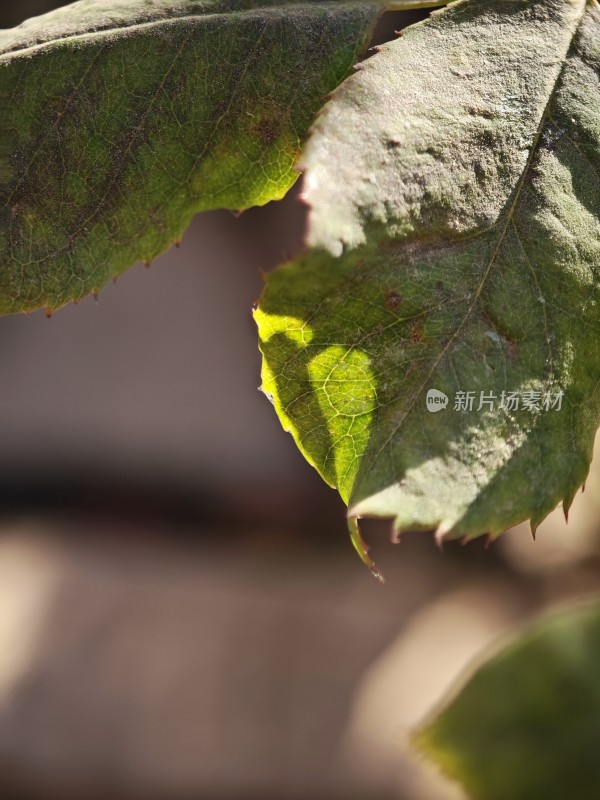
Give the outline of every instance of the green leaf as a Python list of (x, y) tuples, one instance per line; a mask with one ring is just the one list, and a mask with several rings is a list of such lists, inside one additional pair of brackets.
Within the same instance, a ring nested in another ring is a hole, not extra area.
[(568, 798), (595, 800), (600, 796), (600, 761), (597, 755), (600, 730), (600, 607), (597, 602), (537, 624), (477, 669), (414, 738), (417, 748), (432, 759), (446, 775), (462, 784), (472, 800), (560, 800)]
[[(349, 504), (349, 516), (393, 517), (395, 531), (435, 529), (438, 540), (498, 533), (527, 518), (534, 528), (562, 499), (566, 511), (586, 476), (600, 414), (600, 8), (595, 0), (481, 0), (454, 4), (385, 45), (339, 88), (317, 121), (302, 161), (306, 172), (305, 196), (310, 208), (307, 254), (271, 274), (257, 313), (263, 355), (263, 386), (305, 456)], [(431, 388), (447, 395), (449, 405), (438, 413), (428, 411), (425, 398)], [(454, 410), (458, 392), (474, 392), (474, 410)], [(501, 393), (517, 392), (519, 409), (508, 408), (508, 394)], [(482, 394), (497, 398), (479, 409)]]
[(326, 95), (347, 75), (367, 42), (384, 2), (314, 2), (262, 0), (84, 0), (0, 33), (0, 314), (47, 305), (50, 310), (99, 288), (137, 260), (149, 261), (180, 238), (194, 212), (220, 207), (240, 209), (282, 197), (298, 176), (294, 168), (302, 139)]

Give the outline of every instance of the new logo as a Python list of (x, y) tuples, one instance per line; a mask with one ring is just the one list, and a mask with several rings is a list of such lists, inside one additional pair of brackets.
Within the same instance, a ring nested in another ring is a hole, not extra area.
[(426, 404), (428, 411), (434, 413), (446, 409), (449, 400), (447, 395), (436, 389), (429, 389), (426, 396)]

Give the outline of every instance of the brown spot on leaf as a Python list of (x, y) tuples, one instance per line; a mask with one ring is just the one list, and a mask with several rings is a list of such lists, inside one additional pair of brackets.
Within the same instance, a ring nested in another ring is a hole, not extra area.
[(511, 337), (505, 336), (504, 339), (505, 339), (506, 347), (509, 357), (509, 358), (514, 359), (516, 352), (516, 343)]
[(424, 338), (422, 329), (419, 324), (415, 323), (410, 327), (409, 332), (409, 340), (411, 344), (419, 344), (424, 342)]
[(385, 305), (388, 310), (393, 311), (400, 307), (402, 303), (402, 298), (397, 292), (393, 291), (389, 291), (386, 297), (385, 301)]
[(276, 140), (279, 133), (278, 127), (272, 119), (264, 118), (259, 124), (259, 134), (262, 141), (266, 146), (271, 146)]

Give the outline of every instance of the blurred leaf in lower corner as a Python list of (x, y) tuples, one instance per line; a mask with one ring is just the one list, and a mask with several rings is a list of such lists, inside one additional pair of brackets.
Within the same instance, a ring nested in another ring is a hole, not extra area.
[(433, 760), (446, 775), (462, 784), (470, 800), (597, 800), (600, 796), (600, 598), (535, 624), (481, 665), (446, 701), (443, 708), (416, 733), (413, 740), (418, 749)]

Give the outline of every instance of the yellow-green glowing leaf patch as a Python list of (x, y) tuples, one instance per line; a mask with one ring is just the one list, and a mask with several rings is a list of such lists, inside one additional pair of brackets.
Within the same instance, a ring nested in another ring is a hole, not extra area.
[(285, 428), (291, 431), (303, 453), (349, 505), (349, 516), (392, 517), (395, 530), (436, 529), (438, 540), (498, 533), (527, 518), (534, 527), (562, 500), (566, 510), (587, 475), (600, 414), (600, 8), (595, 0), (469, 0), (455, 3), (384, 46), (335, 92), (316, 124), (301, 161), (306, 171), (305, 197), (310, 207), (307, 253), (270, 275), (256, 315), (264, 358), (263, 379)]
[(104, 285), (109, 278), (139, 260), (150, 260), (181, 237), (194, 212), (219, 207), (239, 209), (282, 197), (297, 177), (294, 166), (303, 136), (328, 93), (348, 74), (366, 44), (384, 4), (376, 2), (312, 2), (261, 0), (83, 0), (0, 34), (0, 314), (44, 306), (55, 308)]
[(434, 761), (443, 772), (463, 785), (470, 800), (596, 800), (600, 795), (600, 761), (597, 756), (600, 732), (600, 607), (595, 603), (561, 614), (534, 626), (484, 663), (444, 702), (441, 710), (413, 737), (417, 748)]

